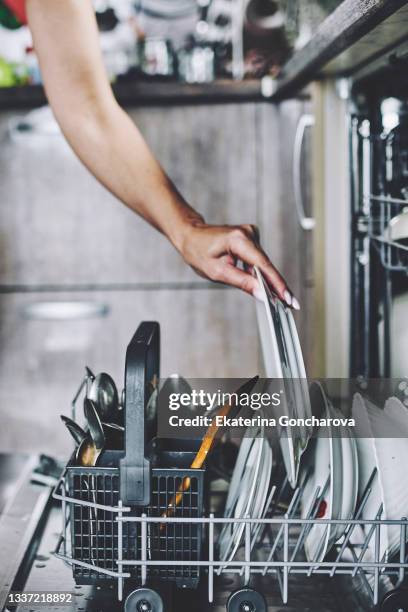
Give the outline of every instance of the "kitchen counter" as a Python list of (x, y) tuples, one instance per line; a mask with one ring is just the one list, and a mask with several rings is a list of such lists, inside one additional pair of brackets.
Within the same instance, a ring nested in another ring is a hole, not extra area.
[[(264, 99), (260, 80), (248, 80), (237, 82), (230, 80), (221, 80), (206, 84), (187, 84), (174, 81), (139, 81), (119, 81), (113, 85), (113, 91), (119, 103), (124, 106), (153, 106), (184, 104), (242, 102), (260, 101)], [(26, 109), (38, 107), (47, 103), (43, 86), (21, 86), (0, 89), (0, 109)]]

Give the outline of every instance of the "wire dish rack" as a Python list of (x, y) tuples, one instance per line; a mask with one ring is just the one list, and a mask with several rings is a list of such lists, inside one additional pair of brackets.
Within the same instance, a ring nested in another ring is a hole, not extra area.
[[(111, 586), (116, 582), (118, 600), (122, 601), (129, 588), (142, 587), (153, 580), (172, 582), (178, 587), (197, 588), (201, 574), (207, 574), (209, 603), (213, 603), (216, 576), (234, 574), (242, 578), (244, 588), (231, 594), (226, 607), (229, 612), (266, 612), (267, 608), (263, 594), (249, 587), (255, 577), (275, 578), (284, 605), (289, 601), (289, 576), (294, 575), (359, 576), (374, 606), (381, 600), (384, 580), (397, 587), (403, 585), (408, 568), (407, 549), (408, 519), (386, 520), (383, 506), (372, 509), (372, 494), (379, 476), (374, 468), (352, 516), (320, 519), (330, 485), (330, 477), (305, 500), (306, 477), (294, 491), (286, 478), (277, 476), (264, 493), (266, 502), (256, 510), (260, 516), (241, 515), (228, 518), (205, 512), (206, 469), (191, 469), (191, 465), (201, 441), (159, 440), (148, 434), (155, 430), (154, 415), (149, 415), (149, 381), (158, 376), (159, 328), (157, 323), (142, 323), (129, 344), (126, 356), (125, 387), (125, 448), (120, 450), (106, 449), (101, 455), (96, 466), (79, 466), (74, 453), (54, 491), (53, 497), (62, 503), (62, 532), (55, 551), (56, 556), (72, 566), (75, 582), (84, 585)], [(130, 591), (125, 603), (125, 612), (163, 612), (160, 596), (149, 588)], [(305, 558), (305, 543), (317, 525), (322, 525), (315, 554), (312, 559)], [(226, 536), (234, 539), (233, 554), (221, 558), (219, 544)], [(333, 546), (322, 551), (320, 545), (327, 533)], [(399, 601), (396, 607), (381, 608), (388, 612), (406, 610)], [(384, 549), (383, 541), (392, 542), (392, 550)], [(393, 590), (392, 597), (403, 597), (398, 590)], [(366, 521), (368, 506), (372, 515)]]
[(359, 208), (361, 215), (358, 220), (358, 227), (362, 234), (367, 233), (379, 254), (382, 265), (389, 271), (408, 272), (408, 233), (403, 239), (393, 240), (390, 223), (402, 213), (408, 212), (408, 151), (407, 147), (408, 139), (408, 131), (406, 127), (393, 129), (389, 134), (372, 133), (369, 120), (363, 120), (358, 130), (359, 146), (359, 153), (354, 153), (360, 162), (361, 173), (359, 177), (354, 177), (360, 201)]
[[(72, 475), (67, 468), (54, 491), (54, 498), (62, 502), (62, 532), (55, 555), (75, 567), (79, 578), (94, 577), (95, 583), (102, 584), (105, 580), (117, 581), (117, 594), (120, 602), (123, 598), (125, 580), (136, 577), (140, 585), (145, 585), (150, 578), (158, 575), (162, 578), (179, 579), (181, 584), (198, 577), (195, 573), (201, 568), (207, 575), (209, 604), (214, 601), (214, 577), (223, 574), (239, 574), (247, 586), (255, 575), (274, 577), (284, 605), (289, 601), (289, 576), (302, 574), (310, 577), (315, 575), (360, 577), (373, 604), (377, 605), (382, 597), (382, 579), (397, 587), (404, 583), (408, 571), (407, 542), (408, 519), (385, 520), (381, 504), (373, 520), (364, 520), (362, 516), (376, 475), (375, 470), (351, 519), (318, 519), (320, 503), (325, 488), (317, 489), (305, 518), (298, 517), (303, 487), (295, 489), (285, 511), (279, 510), (288, 488), (286, 479), (280, 487), (272, 487), (268, 511), (265, 517), (224, 518), (210, 514), (206, 516), (190, 515), (163, 516), (164, 503), (160, 505), (159, 516), (153, 514), (159, 508), (153, 504), (148, 511), (136, 516), (132, 508), (122, 504), (115, 489), (113, 498), (100, 499), (96, 488), (96, 501), (84, 499), (82, 486), (77, 490), (72, 487)], [(304, 542), (312, 527), (319, 524), (327, 528), (344, 525), (344, 534), (323, 561), (306, 560), (304, 556)], [(244, 531), (241, 544), (234, 559), (226, 561), (218, 557), (217, 537), (223, 525), (244, 523)], [(385, 530), (390, 528), (399, 530), (399, 542), (392, 556), (387, 555), (380, 558), (381, 542)], [(89, 525), (89, 531), (81, 532), (81, 540), (78, 544), (76, 530), (71, 528), (73, 519)], [(98, 520), (103, 517), (104, 530), (109, 525), (109, 533), (98, 531)], [(388, 607), (390, 597), (401, 598), (401, 592), (397, 589), (388, 594)], [(191, 558), (185, 557), (188, 546), (193, 540), (197, 543), (191, 547)], [(403, 610), (402, 603), (381, 610)], [(206, 546), (196, 546), (199, 540), (205, 540)], [(255, 607), (257, 611), (267, 608)]]
[(366, 199), (369, 203), (370, 209), (370, 214), (368, 218), (368, 233), (373, 245), (379, 254), (382, 265), (389, 271), (404, 272), (408, 272), (408, 239), (401, 241), (392, 239), (389, 229), (391, 220), (394, 219), (403, 212), (408, 211), (408, 200), (396, 198), (389, 195), (377, 195), (369, 194)]
[[(408, 127), (405, 115), (400, 113), (400, 125), (389, 131), (384, 130), (379, 102), (374, 111), (351, 116), (350, 126), (351, 178), (351, 273), (351, 326), (350, 375), (367, 378), (390, 377), (395, 369), (393, 350), (396, 344), (393, 328), (394, 297), (405, 291), (408, 268), (408, 233), (407, 228), (408, 212)], [(377, 324), (383, 322), (382, 327)]]

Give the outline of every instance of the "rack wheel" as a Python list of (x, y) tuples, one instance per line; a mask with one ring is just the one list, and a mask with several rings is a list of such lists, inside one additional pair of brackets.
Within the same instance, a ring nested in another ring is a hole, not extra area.
[(227, 612), (267, 612), (267, 605), (265, 599), (261, 593), (253, 589), (245, 587), (232, 593), (229, 598), (226, 605)]
[(398, 588), (388, 592), (384, 597), (381, 603), (380, 612), (408, 612), (408, 590), (404, 590)]
[(164, 609), (162, 600), (159, 594), (154, 590), (147, 588), (138, 588), (130, 593), (125, 601), (124, 612), (163, 612)]

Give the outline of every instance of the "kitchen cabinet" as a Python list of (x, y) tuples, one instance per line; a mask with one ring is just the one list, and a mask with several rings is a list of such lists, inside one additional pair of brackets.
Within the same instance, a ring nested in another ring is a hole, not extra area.
[[(12, 139), (9, 133), (10, 122), (16, 122), (17, 115), (3, 113), (0, 117), (0, 254), (0, 286), (5, 287), (125, 285), (139, 283), (200, 282), (195, 274), (186, 266), (167, 240), (115, 200), (82, 166), (59, 134), (22, 132)], [(250, 222), (255, 217), (256, 205), (255, 104), (133, 109), (130, 113), (170, 176), (184, 196), (212, 223), (231, 223)]]
[[(142, 320), (158, 320), (161, 326), (161, 372), (162, 378), (176, 372), (188, 378), (249, 377), (259, 372), (259, 356), (256, 335), (255, 307), (252, 298), (240, 292), (227, 289), (163, 290), (139, 291), (98, 291), (79, 293), (8, 294), (0, 297), (0, 418), (7, 419), (7, 426), (0, 429), (0, 451), (43, 452), (65, 456), (71, 447), (69, 437), (59, 418), (60, 413), (70, 415), (70, 403), (85, 371), (85, 364), (95, 372), (106, 371), (112, 375), (121, 390), (123, 384), (125, 353), (128, 342)], [(71, 301), (104, 306), (100, 314), (91, 318), (52, 318), (52, 307), (48, 308), (49, 318), (41, 319), (31, 316), (35, 306), (50, 302), (58, 312), (58, 303)]]

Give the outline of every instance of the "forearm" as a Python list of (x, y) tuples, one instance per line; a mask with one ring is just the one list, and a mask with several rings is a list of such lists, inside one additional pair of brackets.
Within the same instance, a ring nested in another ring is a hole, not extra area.
[[(104, 67), (98, 41), (98, 33), (91, 0), (26, 0), (27, 15), (40, 65), (49, 102), (65, 136), (78, 156), (89, 169), (116, 197), (167, 236), (189, 264), (202, 276), (239, 287), (249, 293), (256, 293), (258, 285), (250, 270), (252, 266), (258, 266), (263, 272), (276, 293), (290, 305), (296, 306), (284, 280), (273, 266), (258, 244), (256, 229), (251, 226), (208, 226), (198, 214), (184, 201), (151, 153), (137, 128), (115, 101)], [(248, 268), (249, 273), (236, 268), (237, 259), (243, 261)]]
[(199, 215), (184, 201), (153, 156), (139, 131), (127, 115), (117, 104), (107, 79), (100, 52), (95, 18), (90, 0), (27, 0), (27, 14), (41, 68), (47, 95), (54, 113), (65, 136), (78, 156), (89, 169), (116, 197), (166, 235), (180, 251), (184, 230), (191, 219), (200, 219)]
[(85, 103), (74, 117), (70, 112), (58, 119), (67, 139), (78, 156), (94, 175), (120, 200), (168, 237), (177, 249), (181, 249), (185, 229), (193, 220), (203, 220), (184, 200), (154, 157), (139, 131), (128, 115), (114, 101), (102, 108), (94, 107), (88, 110)]

